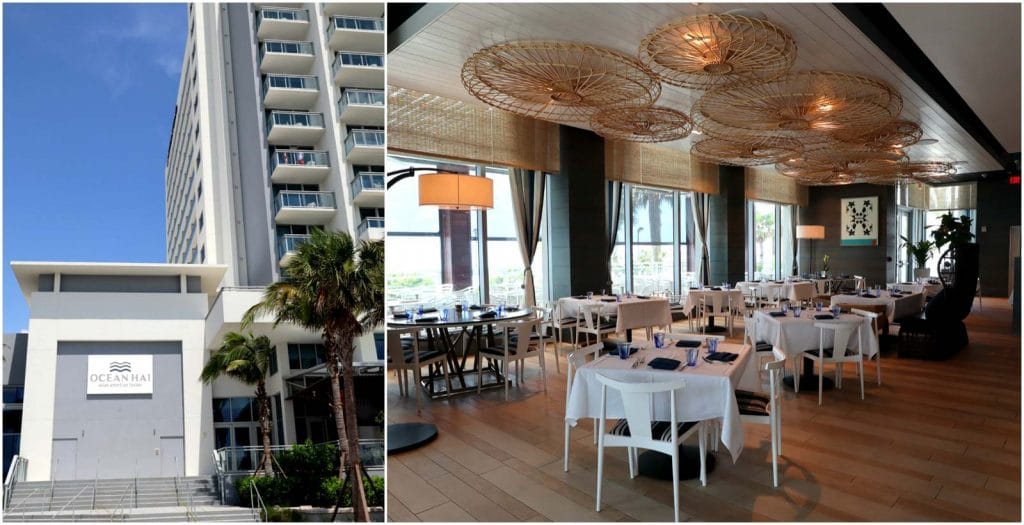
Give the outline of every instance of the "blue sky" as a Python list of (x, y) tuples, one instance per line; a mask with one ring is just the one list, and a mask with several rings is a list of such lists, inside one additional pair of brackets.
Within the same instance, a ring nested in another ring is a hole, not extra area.
[(184, 4), (4, 4), (3, 9), (3, 317), (5, 333), (27, 328), (27, 307), (10, 267), (10, 261), (82, 261), (165, 262), (164, 168), (187, 30), (187, 9)]

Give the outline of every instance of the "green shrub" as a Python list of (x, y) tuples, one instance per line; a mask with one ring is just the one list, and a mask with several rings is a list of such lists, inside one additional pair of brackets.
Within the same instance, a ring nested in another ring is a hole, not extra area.
[(263, 477), (246, 476), (235, 480), (235, 485), (243, 505), (251, 507), (257, 506), (250, 499), (250, 485), (255, 483), (255, 487), (258, 491), (263, 500), (264, 504), (269, 506), (282, 503), (287, 497), (289, 490), (289, 481), (281, 477)]
[(274, 506), (268, 508), (265, 512), (261, 510), (261, 519), (270, 522), (293, 522), (300, 521), (301, 516), (298, 511), (290, 508), (283, 508), (278, 506)]
[[(366, 493), (367, 502), (368, 506), (383, 506), (384, 502), (384, 479), (379, 477), (364, 478), (364, 489)], [(321, 487), (319, 505), (325, 507), (333, 507), (337, 499), (337, 493), (343, 487), (343, 482), (336, 477), (324, 479)], [(341, 502), (341, 507), (352, 507), (351, 492), (347, 487), (342, 495)]]

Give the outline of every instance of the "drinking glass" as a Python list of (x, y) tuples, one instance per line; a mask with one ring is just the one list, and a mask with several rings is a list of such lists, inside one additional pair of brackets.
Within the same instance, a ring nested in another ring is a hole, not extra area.
[(802, 307), (798, 306), (797, 306), (793, 308), (794, 313), (794, 317), (798, 318), (801, 317), (802, 311)]
[(782, 304), (781, 302), (781, 307), (783, 314), (788, 313), (789, 309), (789, 307), (788, 303), (783, 302)]
[(440, 315), (440, 320), (443, 322), (447, 322), (449, 317), (449, 309), (445, 308), (441, 310)]
[(421, 303), (418, 307), (418, 312), (417, 312), (419, 316), (422, 316), (424, 312), (424, 308), (422, 304)]
[(834, 317), (838, 318), (841, 312), (841, 310), (839, 306), (832, 306), (831, 308), (831, 312)]
[(601, 294), (602, 296), (606, 295), (606, 289), (601, 289)]
[(630, 349), (630, 343), (618, 343), (617, 346), (618, 354), (620, 359), (626, 359), (629, 357)]
[(719, 341), (718, 339), (711, 339), (708, 341), (709, 353), (716, 353)]
[(697, 348), (692, 347), (687, 349), (687, 365), (691, 367), (696, 366), (697, 362)]
[(594, 295), (593, 292), (588, 291), (586, 295), (588, 300), (592, 300)]
[(658, 350), (664, 348), (664, 333), (654, 333), (654, 340), (655, 346)]
[(407, 308), (405, 311), (406, 318), (409, 320), (413, 320), (414, 318), (412, 309)]
[(817, 301), (815, 307), (817, 312), (821, 312), (823, 308), (823, 302), (819, 301)]

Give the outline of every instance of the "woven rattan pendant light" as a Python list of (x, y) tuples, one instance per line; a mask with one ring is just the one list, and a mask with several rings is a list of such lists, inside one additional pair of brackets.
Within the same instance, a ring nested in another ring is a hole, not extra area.
[(861, 76), (843, 73), (818, 71), (805, 71), (786, 75), (777, 79), (736, 84), (710, 91), (696, 101), (691, 115), (698, 127), (707, 134), (733, 140), (741, 138), (745, 141), (752, 137), (785, 137), (816, 141), (824, 134), (833, 135), (839, 133), (855, 136), (881, 127), (896, 117), (902, 108), (902, 100), (898, 92), (883, 82)]
[(694, 143), (691, 147), (691, 155), (699, 159), (715, 163), (739, 166), (754, 166), (778, 163), (786, 159), (798, 157), (802, 150), (800, 143), (794, 140), (785, 138), (768, 138), (748, 143), (741, 143), (712, 137)]
[(777, 164), (776, 169), (784, 175), (794, 177), (805, 183), (816, 182), (840, 183), (861, 181), (880, 176), (900, 173), (906, 162), (906, 156), (899, 150), (881, 150), (851, 147), (843, 148), (826, 147), (806, 151), (798, 157), (787, 159)]
[(661, 87), (654, 74), (634, 58), (623, 53), (587, 44), (557, 41), (513, 41), (480, 49), (464, 63), (461, 75), (462, 83), (472, 95), (491, 106), (530, 117), (559, 122), (587, 122), (597, 110), (620, 105), (648, 106), (660, 97)]
[(953, 163), (940, 161), (922, 161), (918, 162), (910, 162), (903, 166), (901, 173), (902, 177), (907, 177), (924, 182), (945, 182), (951, 180), (951, 177), (956, 174), (958, 170)]
[(620, 106), (599, 111), (594, 116), (590, 123), (594, 132), (606, 138), (625, 141), (654, 143), (678, 140), (687, 137), (692, 130), (692, 122), (686, 114), (665, 107), (651, 106), (646, 107)]
[(666, 83), (693, 89), (708, 89), (743, 80), (774, 78), (787, 72), (795, 60), (797, 49), (795, 42), (788, 32), (768, 21), (736, 14), (702, 14), (677, 20), (659, 27), (644, 37), (640, 47), (640, 59)]
[(916, 144), (921, 140), (922, 130), (920, 126), (914, 122), (903, 120), (894, 120), (874, 130), (854, 136), (848, 136), (843, 133), (838, 133), (837, 137), (841, 140), (872, 148), (904, 148)]

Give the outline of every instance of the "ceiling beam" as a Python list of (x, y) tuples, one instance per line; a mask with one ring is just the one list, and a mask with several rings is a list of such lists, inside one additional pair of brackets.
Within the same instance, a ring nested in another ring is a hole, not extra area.
[(835, 3), (834, 6), (917, 84), (995, 159), (1008, 170), (1013, 170), (1013, 159), (1007, 151), (972, 109), (891, 14), (881, 3)]

